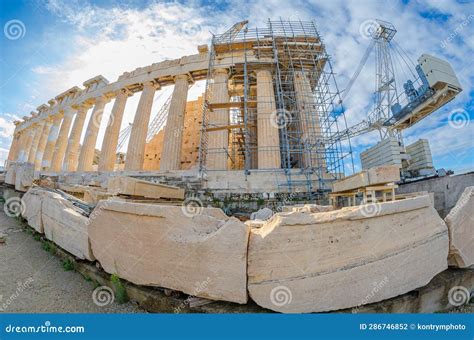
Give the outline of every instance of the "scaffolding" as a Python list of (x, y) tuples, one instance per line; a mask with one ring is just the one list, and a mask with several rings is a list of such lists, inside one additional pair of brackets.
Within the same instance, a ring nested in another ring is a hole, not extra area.
[[(334, 138), (347, 128), (341, 97), (335, 79), (330, 59), (314, 22), (287, 21), (268, 21), (266, 28), (245, 28), (231, 34), (214, 35), (211, 43), (207, 82), (205, 91), (201, 132), (199, 162), (201, 173), (218, 170), (242, 170), (248, 175), (255, 171), (266, 171), (283, 174), (286, 180), (277, 184), (281, 191), (290, 191), (304, 186), (307, 192), (320, 192), (329, 190), (329, 182), (342, 177), (346, 171), (354, 172), (350, 138)], [(257, 129), (259, 116), (258, 108), (262, 100), (268, 100), (275, 108), (271, 118), (278, 129), (279, 146), (259, 146)], [(257, 71), (270, 69), (274, 98), (262, 98), (257, 92)], [(258, 158), (267, 153), (279, 152), (281, 165), (271, 169), (258, 169)], [(222, 103), (222, 94), (216, 93), (220, 77), (216, 74), (223, 69), (228, 70), (227, 86), (229, 94), (227, 102)], [(216, 133), (220, 133), (219, 138), (229, 138), (226, 147), (215, 147), (210, 140), (210, 135), (216, 140)], [(227, 163), (222, 167), (210, 166), (210, 159), (227, 156)]]

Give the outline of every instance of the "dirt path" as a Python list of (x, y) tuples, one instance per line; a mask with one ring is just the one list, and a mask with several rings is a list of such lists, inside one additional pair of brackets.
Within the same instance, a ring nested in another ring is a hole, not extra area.
[(65, 270), (60, 259), (52, 255), (42, 248), (42, 243), (34, 239), (32, 234), (28, 233), (16, 219), (6, 216), (1, 204), (0, 209), (0, 312), (15, 313), (124, 313), (138, 313), (143, 311), (132, 303), (118, 304), (114, 302), (108, 305), (101, 307), (95, 304), (92, 297), (95, 286), (92, 282), (88, 282), (77, 272)]

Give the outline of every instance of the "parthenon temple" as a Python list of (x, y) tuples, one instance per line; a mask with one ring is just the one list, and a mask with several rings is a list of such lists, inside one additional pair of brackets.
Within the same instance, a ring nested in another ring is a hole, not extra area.
[[(210, 46), (199, 45), (197, 54), (160, 62), (124, 73), (113, 83), (99, 75), (84, 82), (82, 88), (76, 86), (61, 93), (20, 121), (15, 121), (16, 128), (7, 163), (31, 163), (39, 173), (76, 174), (92, 172), (101, 173), (178, 173), (193, 170), (196, 175), (210, 184), (224, 178), (232, 190), (248, 189), (252, 192), (285, 192), (297, 188), (306, 192), (328, 189), (328, 183), (344, 174), (344, 158), (352, 162), (350, 150), (343, 148), (341, 142), (330, 138), (337, 133), (340, 125), (345, 128), (342, 111), (337, 108), (337, 90), (327, 54), (314, 24), (310, 22), (269, 22), (266, 28), (241, 30), (247, 22), (239, 23), (223, 34), (214, 36)], [(122, 128), (126, 102), (132, 96), (141, 96), (131, 126)], [(206, 81), (205, 91), (197, 101), (187, 101), (189, 88), (197, 81)], [(153, 108), (154, 96), (168, 86), (174, 86), (171, 96), (161, 108)], [(100, 125), (107, 126), (98, 155), (96, 147)], [(114, 100), (108, 121), (104, 121), (104, 106)], [(129, 143), (125, 153), (117, 152), (126, 137)], [(87, 123), (86, 118), (89, 110), (93, 111)]]

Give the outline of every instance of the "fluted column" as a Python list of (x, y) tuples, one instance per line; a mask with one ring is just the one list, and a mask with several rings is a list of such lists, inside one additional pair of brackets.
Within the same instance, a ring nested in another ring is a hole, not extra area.
[(103, 115), (104, 108), (108, 100), (105, 96), (102, 96), (97, 98), (89, 121), (86, 132), (84, 140), (79, 157), (77, 171), (92, 171), (93, 166), (93, 162), (98, 134)]
[(129, 141), (127, 151), (125, 163), (125, 170), (142, 170), (143, 168), (144, 156), (146, 140), (154, 95), (157, 85), (153, 82), (146, 82), (142, 93), (140, 99), (135, 116)]
[(41, 170), (49, 170), (51, 166), (51, 162), (58, 137), (62, 120), (62, 115), (52, 117), (52, 125), (49, 132), (44, 150), (43, 156), (41, 162)]
[[(214, 169), (223, 170), (227, 169), (228, 130), (225, 128), (221, 130), (213, 131), (208, 132), (208, 147), (206, 164), (208, 169)], [(214, 81), (211, 85), (211, 103), (229, 103), (228, 82), (228, 70), (224, 69), (217, 69), (214, 74)], [(215, 109), (209, 112), (209, 128), (222, 127), (229, 125), (229, 109)]]
[(124, 112), (128, 96), (132, 95), (132, 92), (127, 89), (123, 89), (119, 91), (115, 100), (105, 133), (101, 149), (101, 153), (98, 167), (99, 171), (113, 171), (116, 158), (116, 151)]
[(35, 129), (34, 126), (30, 126), (26, 132), (25, 141), (22, 151), (20, 162), (26, 162), (28, 161), (29, 153), (32, 144), (32, 140), (34, 136)]
[(42, 130), (44, 125), (44, 121), (41, 121), (37, 123), (35, 127), (33, 136), (30, 149), (29, 151), (28, 158), (27, 162), (33, 164), (35, 162), (36, 152), (39, 142), (39, 140), (41, 137)]
[(65, 171), (76, 171), (78, 164), (80, 141), (84, 125), (88, 110), (88, 107), (82, 104), (78, 109), (69, 138), (64, 160), (63, 169)]
[(25, 148), (28, 137), (28, 133), (27, 129), (22, 129), (24, 130), (20, 131), (20, 136), (17, 154), (15, 161), (20, 162), (22, 162), (25, 152)]
[(175, 85), (170, 104), (170, 106), (164, 133), (164, 141), (160, 164), (160, 170), (179, 170), (181, 165), (181, 158), (182, 140), (184, 128), (184, 122), (187, 98), (189, 84), (187, 75), (180, 75), (175, 78)]
[(50, 117), (49, 117), (44, 121), (44, 125), (41, 134), (36, 152), (34, 164), (35, 170), (40, 170), (44, 152), (48, 138), (51, 127), (53, 123)]
[(8, 156), (8, 161), (14, 161), (17, 159), (21, 135), (17, 130), (18, 130), (18, 125), (17, 125), (13, 134), (13, 137), (11, 145)]
[(309, 79), (303, 71), (296, 71), (294, 75), (294, 80), (295, 94), (299, 117), (299, 124), (302, 135), (301, 138), (302, 142), (301, 149), (303, 153), (302, 162), (302, 167), (306, 168), (308, 167), (317, 168), (320, 166), (325, 167), (324, 145), (320, 145), (321, 133), (319, 118), (315, 104), (315, 100)]
[(275, 169), (281, 167), (281, 162), (279, 136), (278, 125), (274, 122), (276, 110), (275, 96), (273, 86), (272, 75), (270, 70), (263, 69), (256, 72), (257, 76), (257, 133), (258, 155), (258, 169)]
[(62, 170), (61, 169), (63, 162), (67, 145), (68, 138), (70, 129), (75, 111), (70, 107), (65, 109), (62, 123), (59, 132), (55, 145), (52, 159), (51, 164), (50, 170), (54, 172), (58, 172)]

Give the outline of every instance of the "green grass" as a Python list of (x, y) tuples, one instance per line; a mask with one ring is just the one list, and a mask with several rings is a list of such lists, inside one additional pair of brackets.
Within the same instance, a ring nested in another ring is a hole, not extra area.
[(65, 271), (69, 271), (74, 270), (75, 266), (74, 261), (71, 260), (71, 259), (67, 259), (63, 261), (63, 268)]
[(115, 289), (115, 296), (116, 300), (120, 305), (129, 301), (129, 298), (126, 289), (120, 280), (120, 279), (117, 275), (113, 274), (112, 276), (111, 274), (111, 281)]
[(42, 248), (46, 251), (53, 255), (55, 255), (57, 250), (57, 248), (55, 244), (49, 241), (44, 241), (42, 245)]
[(38, 233), (37, 233), (33, 236), (34, 240), (39, 241), (41, 240), (41, 235)]

